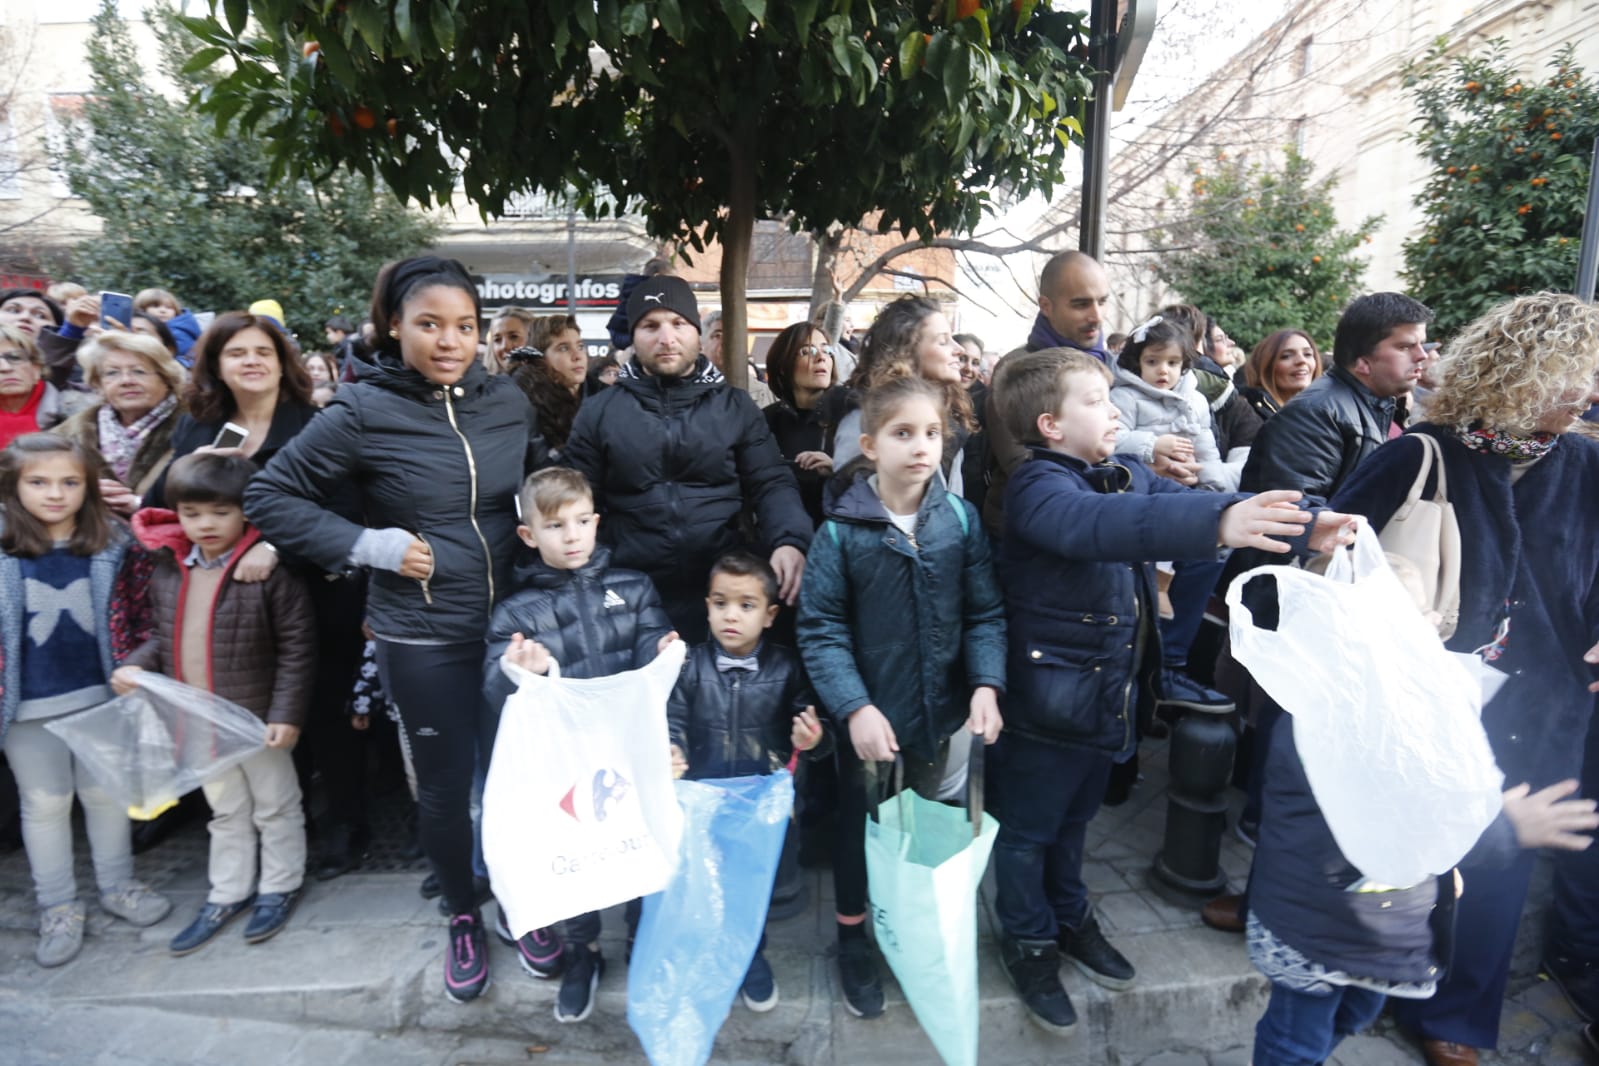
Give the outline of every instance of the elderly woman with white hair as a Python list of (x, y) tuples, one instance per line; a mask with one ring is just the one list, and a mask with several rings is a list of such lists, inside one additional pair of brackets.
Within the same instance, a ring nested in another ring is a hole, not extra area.
[(120, 515), (129, 516), (140, 507), (144, 493), (157, 481), (173, 459), (171, 436), (184, 407), (178, 396), (185, 377), (183, 369), (161, 340), (142, 334), (110, 330), (85, 343), (76, 354), (87, 384), (97, 398), (93, 404), (62, 423), (56, 431), (98, 451), (106, 460), (109, 477), (101, 480), (100, 491), (107, 504)]
[[(1599, 440), (1576, 430), (1583, 412), (1599, 399), (1599, 309), (1567, 294), (1542, 293), (1516, 298), (1484, 314), (1449, 342), (1434, 374), (1439, 383), (1422, 424), (1378, 449), (1356, 469), (1329, 504), (1340, 512), (1365, 515), (1379, 533), (1393, 518), (1422, 467), (1426, 436), (1437, 442), (1460, 535), (1459, 617), (1449, 650), (1480, 654), (1505, 680), (1483, 709), (1482, 723), (1508, 789), (1575, 791), (1599, 684)], [(1462, 863), (1464, 891), (1456, 907), (1453, 959), (1433, 998), (1400, 1001), (1394, 1011), (1401, 1025), (1419, 1035), (1428, 1064), (1470, 1066), (1478, 1061), (1477, 1048), (1495, 1047), (1511, 956), (1536, 854), (1524, 849), (1507, 868)]]

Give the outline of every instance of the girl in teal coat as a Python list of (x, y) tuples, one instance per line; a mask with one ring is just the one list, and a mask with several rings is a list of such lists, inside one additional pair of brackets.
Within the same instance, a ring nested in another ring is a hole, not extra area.
[(935, 475), (948, 419), (941, 392), (920, 378), (904, 375), (872, 389), (863, 400), (860, 445), (867, 464), (853, 473), (848, 467), (828, 486), (827, 520), (812, 543), (796, 624), (802, 656), (820, 701), (849, 734), (840, 744), (839, 822), (834, 868), (840, 943), (841, 980), (847, 1007), (858, 1016), (874, 1016), (884, 1009), (881, 987), (865, 936), (866, 881), (864, 839), (868, 802), (863, 764), (904, 758), (907, 784), (932, 799), (937, 794), (953, 734), (964, 724), (992, 744), (1002, 726), (997, 700), (1004, 686), (1005, 628), (1003, 605), (985, 535), (972, 505), (946, 492)]

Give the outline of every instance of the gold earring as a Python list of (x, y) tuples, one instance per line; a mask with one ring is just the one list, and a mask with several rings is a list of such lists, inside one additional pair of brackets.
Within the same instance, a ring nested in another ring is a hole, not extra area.
[(394, 339), (398, 339), (398, 334), (396, 330), (391, 329), (389, 332), (389, 336)]

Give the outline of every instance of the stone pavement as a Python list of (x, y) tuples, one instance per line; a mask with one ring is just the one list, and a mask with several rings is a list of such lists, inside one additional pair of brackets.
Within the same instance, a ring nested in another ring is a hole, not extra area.
[[(400, 803), (386, 803), (372, 862), (361, 871), (327, 883), (313, 882), (286, 932), (262, 945), (248, 946), (235, 927), (194, 956), (173, 960), (164, 945), (192, 915), (205, 894), (205, 831), (194, 825), (137, 860), (140, 876), (175, 899), (175, 914), (154, 929), (138, 932), (92, 909), (84, 953), (69, 966), (46, 972), (32, 962), (35, 922), (26, 863), (21, 853), (0, 856), (0, 1064), (63, 1063), (126, 1066), (383, 1063), (387, 1066), (500, 1066), (511, 1063), (628, 1063), (644, 1061), (626, 1022), (620, 909), (606, 917), (606, 971), (595, 1015), (585, 1024), (562, 1026), (551, 1017), (556, 984), (525, 978), (508, 948), (492, 943), (494, 985), (480, 1002), (460, 1007), (443, 998), (440, 973), (445, 928), (433, 905), (416, 893), (424, 867), (401, 856)], [(1249, 967), (1241, 940), (1206, 929), (1192, 910), (1173, 906), (1148, 888), (1148, 870), (1165, 822), (1165, 744), (1150, 742), (1144, 747), (1144, 780), (1126, 805), (1104, 811), (1091, 828), (1087, 875), (1105, 930), (1140, 970), (1138, 985), (1123, 993), (1107, 993), (1067, 966), (1063, 976), (1083, 1019), (1068, 1037), (1048, 1036), (1029, 1022), (997, 963), (987, 885), (979, 912), (983, 1062), (1022, 1066), (1246, 1066), (1251, 1030), (1265, 1002), (1265, 982)], [(795, 917), (769, 924), (769, 951), (783, 995), (777, 1010), (757, 1016), (736, 1005), (718, 1040), (716, 1062), (898, 1065), (938, 1060), (890, 978), (888, 1013), (872, 1022), (855, 1019), (840, 1006), (832, 957), (831, 877), (826, 870), (806, 871), (811, 904)], [(1505, 1023), (1505, 1051), (1482, 1059), (1491, 1066), (1582, 1066), (1576, 1019), (1552, 986), (1534, 978), (1536, 918), (1528, 921)], [(1375, 1033), (1347, 1042), (1333, 1061), (1340, 1066), (1383, 1066), (1421, 1061), (1415, 1049), (1384, 1020)], [(1223, 848), (1223, 868), (1235, 881), (1248, 872), (1249, 850), (1229, 836)], [(80, 830), (80, 886), (93, 884)]]

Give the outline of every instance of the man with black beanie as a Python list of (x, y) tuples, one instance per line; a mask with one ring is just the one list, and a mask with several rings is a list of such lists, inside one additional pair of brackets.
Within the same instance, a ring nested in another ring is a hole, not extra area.
[(589, 479), (601, 514), (600, 537), (613, 548), (613, 566), (640, 570), (652, 577), (672, 624), (691, 645), (707, 638), (707, 618), (702, 599), (710, 566), (722, 553), (747, 541), (739, 522), (746, 509), (757, 519), (755, 537), (779, 578), (781, 599), (796, 603), (812, 529), (792, 473), (769, 432), (762, 414), (745, 391), (728, 386), (719, 371), (701, 354), (699, 305), (687, 283), (673, 275), (659, 275), (641, 281), (629, 295), (626, 309), (635, 356), (622, 367), (615, 386), (584, 401), (568, 441), (567, 460)]

